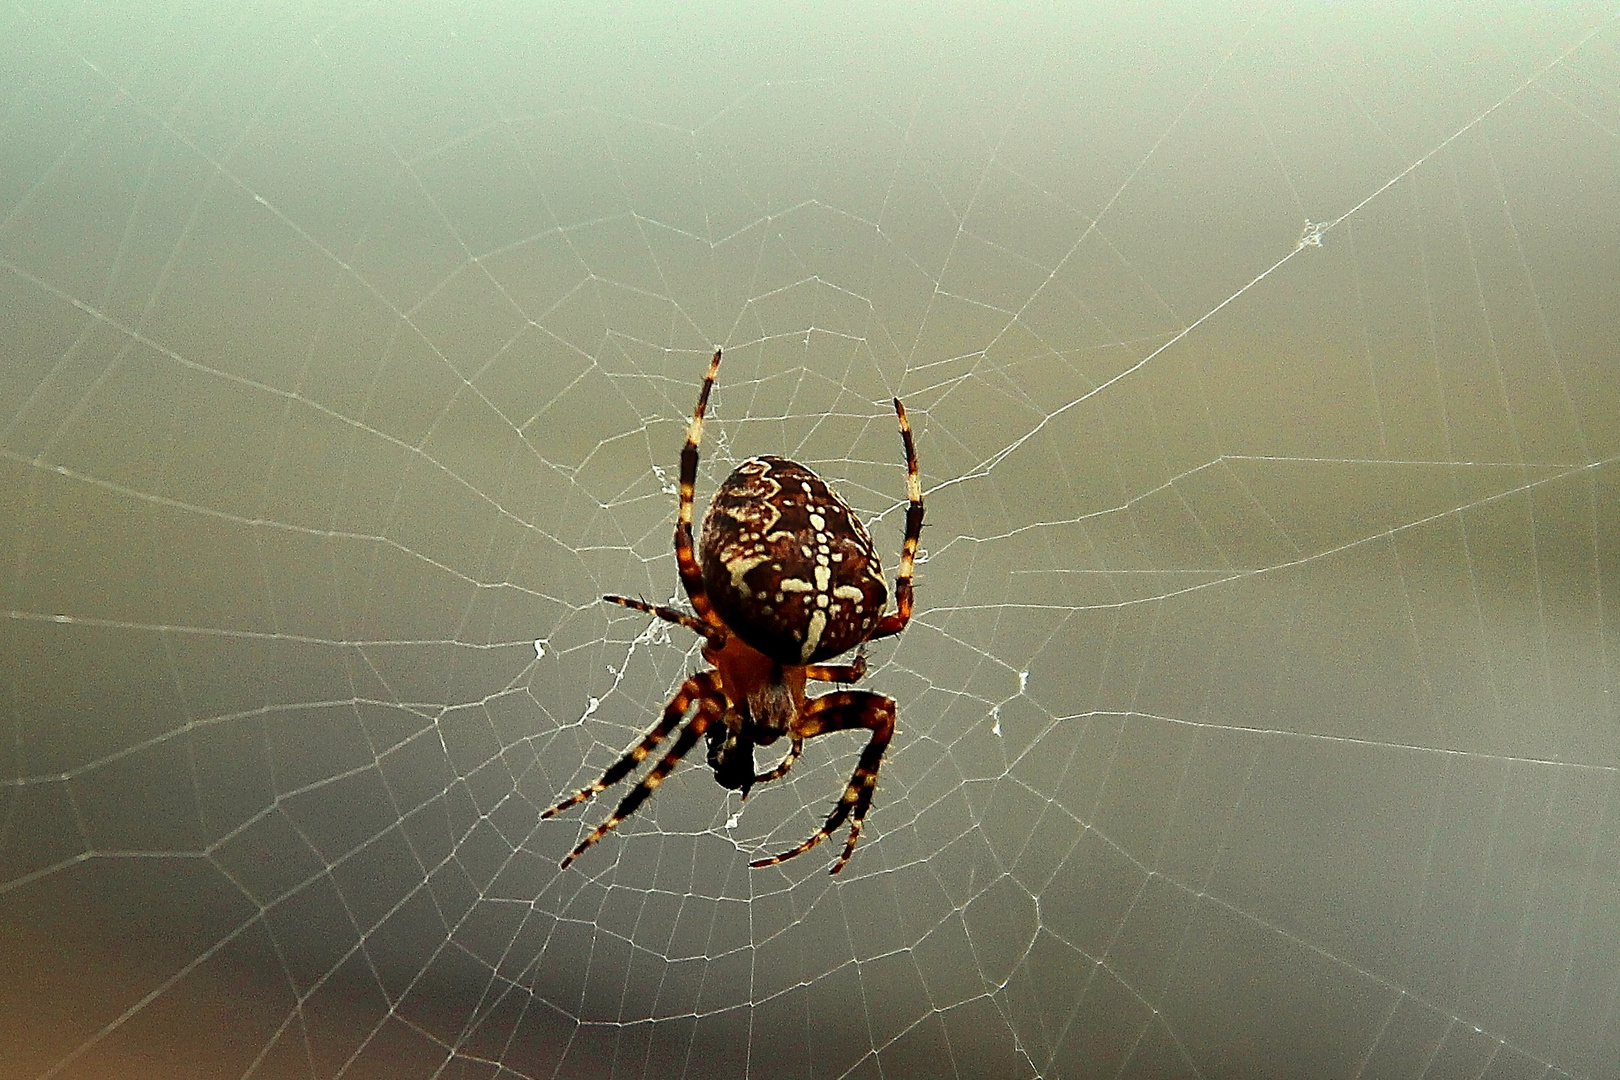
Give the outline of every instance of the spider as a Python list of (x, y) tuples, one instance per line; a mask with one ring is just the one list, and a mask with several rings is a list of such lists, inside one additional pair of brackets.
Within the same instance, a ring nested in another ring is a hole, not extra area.
[[(543, 812), (543, 820), (590, 798), (625, 778), (679, 727), (673, 746), (623, 799), (611, 816), (586, 836), (560, 864), (563, 869), (642, 805), (700, 738), (707, 738), (708, 763), (718, 784), (746, 796), (753, 785), (783, 778), (800, 755), (805, 740), (832, 731), (864, 729), (872, 734), (842, 795), (817, 833), (789, 851), (750, 863), (755, 868), (773, 865), (809, 851), (850, 820), (847, 843), (829, 873), (837, 874), (850, 859), (873, 796), (882, 757), (895, 729), (896, 702), (872, 691), (843, 689), (812, 698), (805, 693), (808, 679), (847, 686), (863, 678), (866, 643), (901, 633), (911, 617), (913, 569), (924, 513), (917, 458), (905, 408), (893, 399), (906, 457), (908, 508), (896, 587), (896, 611), (886, 613), (887, 587), (870, 536), (849, 506), (806, 466), (770, 455), (743, 461), (719, 487), (705, 517), (697, 551), (692, 539), (694, 492), (705, 411), (723, 354), (717, 348), (706, 373), (680, 459), (680, 495), (674, 546), (680, 580), (696, 615), (614, 594), (602, 598), (690, 629), (703, 638), (702, 657), (711, 666), (684, 681), (653, 728), (593, 783)], [(771, 745), (786, 734), (791, 748), (772, 769), (755, 774), (754, 747)], [(823, 663), (859, 646), (852, 664)]]

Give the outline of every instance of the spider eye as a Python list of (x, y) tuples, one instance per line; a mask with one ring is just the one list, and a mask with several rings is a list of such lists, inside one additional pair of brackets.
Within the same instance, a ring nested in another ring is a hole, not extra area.
[(714, 608), (729, 628), (754, 648), (782, 664), (803, 665), (836, 656), (866, 640), (882, 615), (889, 593), (869, 534), (849, 506), (808, 468), (782, 458), (766, 457), (743, 462), (718, 489), (704, 520), (699, 553), (705, 588)]

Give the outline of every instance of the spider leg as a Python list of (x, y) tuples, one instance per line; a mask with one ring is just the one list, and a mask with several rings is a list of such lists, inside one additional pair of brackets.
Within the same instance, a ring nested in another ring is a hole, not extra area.
[(661, 721), (604, 773), (601, 778), (543, 812), (539, 817), (544, 820), (596, 795), (624, 778), (660, 744), (679, 724), (694, 700), (706, 701), (717, 694), (717, 680), (714, 671), (706, 671), (686, 680), (666, 707)]
[(819, 681), (844, 684), (856, 683), (864, 676), (867, 664), (865, 655), (863, 651), (858, 653), (853, 663), (846, 665), (808, 665), (805, 669), (806, 678)]
[(617, 604), (652, 615), (669, 622), (682, 626), (715, 643), (719, 647), (723, 645), (724, 636), (716, 627), (706, 624), (702, 620), (667, 606), (655, 605), (642, 600), (612, 594), (601, 597), (604, 601)]
[(826, 839), (849, 818), (850, 824), (849, 836), (842, 854), (828, 872), (837, 874), (851, 857), (872, 800), (883, 754), (893, 734), (896, 719), (895, 702), (890, 698), (868, 691), (836, 691), (812, 700), (793, 726), (796, 739), (807, 739), (830, 731), (864, 729), (872, 732), (845, 791), (820, 830), (792, 850), (750, 863), (755, 868), (770, 866), (804, 853)]
[[(866, 673), (867, 663), (864, 647), (857, 654), (853, 663), (846, 665), (807, 665), (804, 670), (806, 678), (832, 683), (847, 684), (858, 682)], [(791, 737), (791, 748), (781, 761), (769, 771), (756, 775), (753, 781), (754, 785), (778, 779), (787, 774), (802, 752), (804, 736), (794, 733)]]
[(704, 587), (701, 568), (694, 550), (692, 534), (692, 522), (700, 444), (706, 408), (723, 352), (717, 348), (707, 371), (680, 458), (678, 522), (674, 534), (674, 545), (680, 579), (699, 619), (712, 625), (718, 623)]
[(896, 398), (894, 402), (903, 443), (907, 466), (908, 506), (903, 544), (896, 584), (896, 611), (884, 615), (867, 640), (875, 640), (899, 633), (909, 622), (913, 605), (913, 578), (914, 562), (924, 518), (924, 512), (918, 462), (911, 430), (903, 404)]
[[(765, 783), (778, 779), (787, 773), (802, 752), (803, 738), (795, 733), (791, 738), (790, 750), (778, 764), (767, 772), (755, 775), (753, 784)], [(743, 797), (747, 797), (746, 792)]]
[(677, 738), (671, 749), (637, 785), (629, 791), (610, 817), (597, 827), (562, 860), (560, 868), (565, 869), (581, 854), (639, 808), (703, 734), (708, 725), (721, 712), (721, 706), (714, 697), (701, 697), (698, 703), (698, 711)]

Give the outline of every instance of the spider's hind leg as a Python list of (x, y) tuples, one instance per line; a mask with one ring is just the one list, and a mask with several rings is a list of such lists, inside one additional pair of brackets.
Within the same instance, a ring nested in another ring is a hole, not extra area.
[(701, 567), (694, 549), (692, 534), (692, 524), (699, 451), (707, 405), (722, 357), (722, 351), (718, 347), (714, 353), (701, 389), (680, 458), (678, 519), (673, 541), (680, 579), (699, 618), (714, 623), (712, 608), (703, 581)]
[(896, 412), (906, 460), (908, 505), (902, 548), (895, 589), (896, 610), (883, 616), (867, 640), (871, 641), (897, 634), (905, 628), (910, 619), (913, 606), (913, 585), (914, 563), (924, 519), (924, 510), (918, 461), (908, 417), (900, 400), (896, 397), (893, 401)]

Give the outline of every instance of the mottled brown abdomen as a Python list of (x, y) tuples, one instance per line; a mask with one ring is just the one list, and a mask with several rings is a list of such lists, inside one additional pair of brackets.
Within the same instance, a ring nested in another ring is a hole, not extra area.
[(717, 490), (703, 522), (698, 554), (709, 600), (728, 628), (752, 647), (784, 665), (801, 665), (833, 658), (865, 640), (883, 613), (888, 591), (869, 534), (848, 505), (809, 469), (787, 459), (763, 457), (744, 461)]

